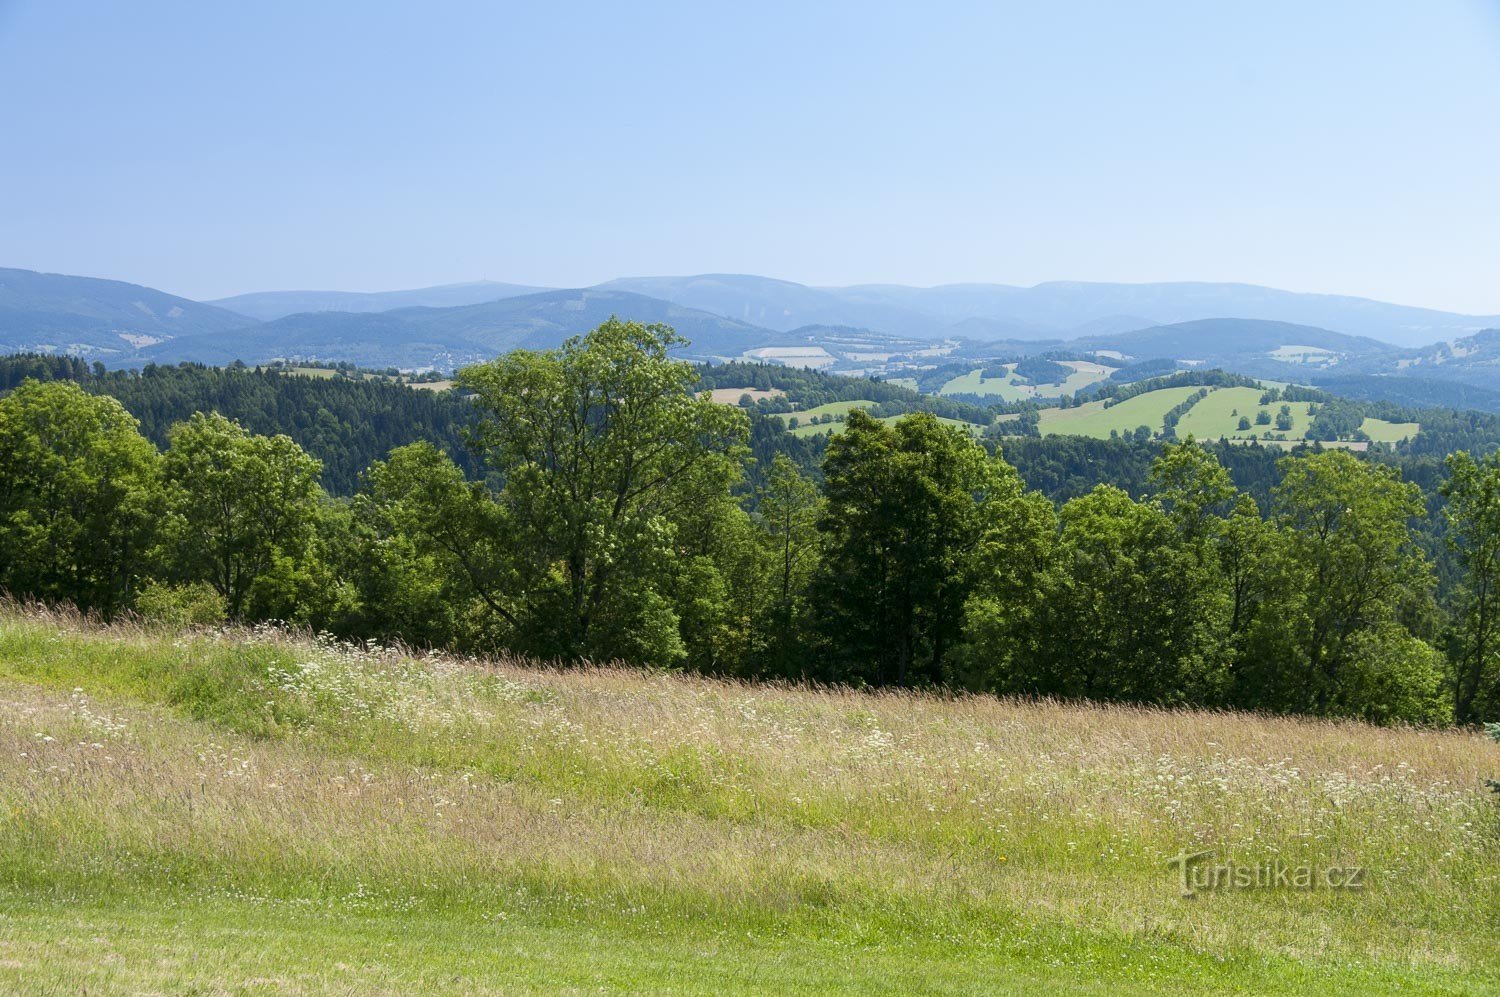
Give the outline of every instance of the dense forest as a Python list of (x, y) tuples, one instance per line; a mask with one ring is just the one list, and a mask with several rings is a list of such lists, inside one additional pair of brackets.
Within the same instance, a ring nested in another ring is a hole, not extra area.
[(148, 365), (138, 371), (108, 371), (74, 357), (51, 355), (0, 356), (0, 393), (28, 379), (73, 381), (91, 393), (113, 396), (140, 422), (140, 431), (158, 447), (166, 446), (171, 428), (197, 412), (218, 412), (255, 434), (285, 435), (322, 462), (321, 485), (335, 495), (350, 495), (357, 489), (360, 472), (391, 449), (420, 440), (432, 442), (455, 460), (471, 476), (482, 469), (463, 443), (463, 431), (477, 422), (477, 413), (463, 398), (451, 393), (411, 390), (384, 381), (307, 377), (268, 368)]
[[(281, 620), (350, 638), (475, 651), (510, 651), (553, 660), (612, 660), (741, 676), (962, 689), (1173, 705), (1184, 704), (1436, 724), (1496, 718), (1500, 703), (1496, 624), (1500, 603), (1500, 459), (1492, 450), (1362, 456), (1311, 447), (1288, 456), (1251, 446), (1034, 439), (978, 440), (919, 410), (892, 424), (855, 410), (831, 440), (790, 442), (773, 413), (714, 403), (697, 393), (718, 375), (672, 359), (672, 330), (613, 320), (554, 351), (518, 351), (461, 371), (456, 396), (242, 369), (158, 368), (116, 376), (63, 361), (14, 360), (0, 405), (0, 585), (14, 597), (71, 603), (107, 618), (128, 612), (176, 623)], [(872, 381), (847, 387), (798, 371), (810, 391), (869, 391)], [(749, 371), (728, 370), (723, 386), (745, 387)], [(887, 402), (916, 407), (892, 385)], [(409, 404), (413, 425), (395, 426)]]

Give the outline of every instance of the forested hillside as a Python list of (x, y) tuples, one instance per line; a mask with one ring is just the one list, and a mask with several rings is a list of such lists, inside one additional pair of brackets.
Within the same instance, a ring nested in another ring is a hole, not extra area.
[(0, 393), (16, 387), (26, 379), (74, 381), (88, 392), (116, 397), (140, 424), (140, 432), (158, 446), (166, 446), (171, 427), (198, 412), (215, 412), (238, 422), (254, 434), (287, 436), (322, 463), (321, 485), (335, 495), (350, 495), (357, 489), (359, 473), (393, 448), (426, 440), (450, 455), (469, 476), (479, 475), (481, 468), (463, 443), (463, 430), (478, 421), (473, 407), (456, 394), (417, 390), (383, 381), (301, 377), (280, 371), (241, 367), (218, 368), (199, 365), (163, 366), (149, 365), (138, 371), (109, 371), (73, 357), (23, 355), (0, 358)]
[[(0, 586), (21, 597), (70, 602), (109, 618), (127, 612), (186, 622), (281, 619), (351, 637), (475, 651), (506, 650), (554, 660), (611, 660), (740, 676), (794, 677), (849, 684), (942, 687), (1168, 705), (1198, 705), (1436, 724), (1493, 717), (1500, 703), (1495, 656), (1500, 535), (1500, 456), (1482, 451), (1419, 459), (1422, 484), (1406, 479), (1397, 452), (1372, 457), (1313, 447), (1285, 456), (1167, 441), (1155, 449), (1019, 441), (1012, 455), (927, 411), (878, 419), (854, 405), (824, 447), (818, 476), (803, 473), (771, 416), (699, 395), (705, 373), (671, 357), (679, 339), (668, 329), (613, 320), (554, 351), (512, 353), (460, 373), (461, 403), (382, 385), (377, 394), (417, 406), (466, 405), (475, 455), (495, 476), (481, 482), (431, 440), (408, 443), (369, 463), (352, 498), (331, 500), (318, 482), (324, 465), (289, 436), (264, 436), (224, 415), (219, 402), (346, 398), (369, 402), (377, 388), (250, 371), (154, 370), (135, 377), (69, 369), (70, 380), (25, 381), (0, 400)], [(324, 446), (340, 438), (335, 408), (316, 418)], [(1433, 554), (1447, 544), (1446, 585), (1435, 586)], [(173, 415), (202, 400), (207, 414)], [(148, 434), (131, 403), (152, 414)], [(293, 407), (275, 419), (308, 421)]]

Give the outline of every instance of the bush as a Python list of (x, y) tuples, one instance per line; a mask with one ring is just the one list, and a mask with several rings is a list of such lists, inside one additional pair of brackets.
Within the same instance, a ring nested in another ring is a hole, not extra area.
[(175, 627), (212, 625), (223, 622), (227, 614), (225, 599), (207, 583), (197, 582), (173, 586), (152, 581), (146, 583), (136, 597), (135, 607), (140, 616), (149, 621)]
[(1351, 670), (1345, 677), (1342, 691), (1343, 713), (1380, 724), (1403, 723), (1440, 726), (1452, 723), (1452, 710), (1444, 695), (1445, 658), (1440, 652), (1395, 624), (1388, 623), (1353, 636), (1354, 651)]

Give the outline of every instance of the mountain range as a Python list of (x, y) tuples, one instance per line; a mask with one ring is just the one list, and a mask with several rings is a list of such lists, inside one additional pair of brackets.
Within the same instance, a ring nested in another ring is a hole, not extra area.
[(1500, 331), (1500, 317), (1462, 315), (1346, 297), (1302, 294), (1238, 284), (1120, 284), (1052, 283), (1026, 288), (976, 284), (921, 288), (885, 284), (825, 289), (744, 274), (619, 279), (590, 288), (559, 290), (485, 281), (393, 292), (271, 291), (201, 303), (120, 281), (0, 268), (0, 351), (72, 352), (117, 367), (188, 360), (210, 363), (288, 359), (344, 360), (368, 366), (447, 369), (520, 347), (546, 348), (595, 326), (611, 315), (672, 325), (693, 343), (682, 355), (702, 359), (753, 358), (892, 377), (940, 364), (1047, 353), (1221, 367), (1263, 377), (1314, 383), (1337, 378), (1401, 378), (1493, 389), (1500, 381)]
[(259, 321), (270, 321), (298, 313), (321, 312), (376, 313), (411, 307), (442, 308), (478, 304), (552, 289), (490, 281), (479, 281), (416, 289), (368, 293), (336, 291), (277, 291), (249, 293), (212, 301), (207, 303)]

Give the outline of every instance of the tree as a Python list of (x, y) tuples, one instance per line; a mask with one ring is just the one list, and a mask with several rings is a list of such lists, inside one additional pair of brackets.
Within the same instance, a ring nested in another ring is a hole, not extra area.
[[(231, 617), (242, 618), (250, 607), (251, 588), (261, 580), (297, 589), (299, 580), (291, 576), (307, 565), (321, 492), (318, 482), (321, 466), (287, 436), (253, 436), (237, 423), (216, 414), (197, 414), (169, 431), (169, 448), (163, 460), (169, 518), (165, 526), (164, 556), (184, 581), (207, 581), (224, 598)], [(263, 609), (275, 613), (287, 608), (279, 598)]]
[[(1430, 599), (1430, 571), (1409, 524), (1425, 512), (1418, 487), (1402, 481), (1396, 469), (1362, 461), (1343, 449), (1283, 459), (1284, 477), (1274, 494), (1277, 531), (1272, 611), (1260, 613), (1257, 647), (1250, 652), (1241, 676), (1252, 686), (1243, 690), (1243, 704), (1319, 714), (1365, 715), (1367, 703), (1359, 697), (1363, 664), (1378, 659), (1391, 671), (1391, 652), (1427, 655), (1421, 641), (1408, 642), (1409, 632), (1401, 624), (1420, 615)], [(1385, 650), (1375, 654), (1374, 643), (1384, 642)]]
[[(819, 501), (816, 488), (785, 454), (777, 454), (773, 459), (767, 482), (758, 497), (759, 520), (773, 575), (766, 625), (768, 655), (778, 671), (785, 674), (792, 670), (792, 661), (798, 648), (797, 635), (805, 605), (805, 591), (817, 559), (817, 524)], [(798, 669), (805, 674), (807, 661), (804, 655)]]
[(1120, 489), (1103, 485), (1063, 506), (1056, 566), (1048, 577), (1041, 612), (1043, 637), (1028, 684), (1017, 691), (1096, 699), (1162, 703), (1215, 703), (1224, 684), (1227, 653), (1222, 639), (1224, 600), (1215, 565), (1199, 544), (1186, 540), (1180, 524), (1156, 502), (1136, 502)]
[(452, 459), (427, 442), (394, 449), (386, 460), (372, 464), (352, 505), (359, 539), (345, 570), (358, 579), (365, 631), (422, 645), (469, 643), (484, 647), (502, 645), (515, 632), (521, 612), (520, 595), (535, 578), (523, 577), (526, 562), (513, 549), (514, 532), (501, 506), (482, 483), (468, 481)]
[(518, 351), (459, 372), (458, 385), (471, 392), (484, 419), (472, 439), (506, 483), (502, 500), (514, 529), (514, 543), (538, 583), (522, 595), (524, 620), (518, 620), (526, 649), (552, 657), (588, 657), (671, 664), (686, 657), (677, 615), (665, 590), (673, 565), (676, 524), (690, 512), (727, 501), (730, 486), (737, 480), (748, 429), (745, 413), (694, 395), (695, 370), (668, 355), (684, 341), (669, 328), (611, 319), (584, 337), (570, 338), (558, 351)]
[(146, 568), (145, 550), (153, 528), (152, 504), (157, 490), (159, 457), (154, 447), (139, 434), (137, 421), (114, 399), (91, 396), (71, 382), (40, 383), (29, 380), (0, 401), (0, 537), (0, 587), (16, 595), (70, 602), (108, 617), (127, 605)]
[(1463, 450), (1446, 458), (1449, 477), (1440, 490), (1449, 502), (1444, 514), (1449, 525), (1448, 541), (1458, 555), (1467, 575), (1459, 606), (1460, 653), (1454, 669), (1454, 701), (1456, 721), (1465, 724), (1479, 719), (1482, 709), (1500, 717), (1500, 642), (1500, 516), (1500, 451), (1479, 461)]
[(963, 637), (966, 605), (979, 580), (983, 562), (978, 553), (997, 544), (999, 506), (1019, 490), (1015, 473), (965, 434), (942, 425), (930, 414), (916, 412), (891, 427), (856, 409), (847, 419), (845, 431), (830, 442), (823, 468), (825, 507), (817, 523), (826, 551), (812, 589), (823, 655), (830, 678), (904, 684), (939, 682), (948, 678), (948, 654)]
[(1170, 518), (1184, 537), (1193, 543), (1213, 539), (1219, 519), (1235, 498), (1236, 491), (1227, 471), (1214, 455), (1189, 437), (1184, 442), (1166, 445), (1161, 455), (1152, 465), (1149, 480), (1156, 492), (1156, 503)]

